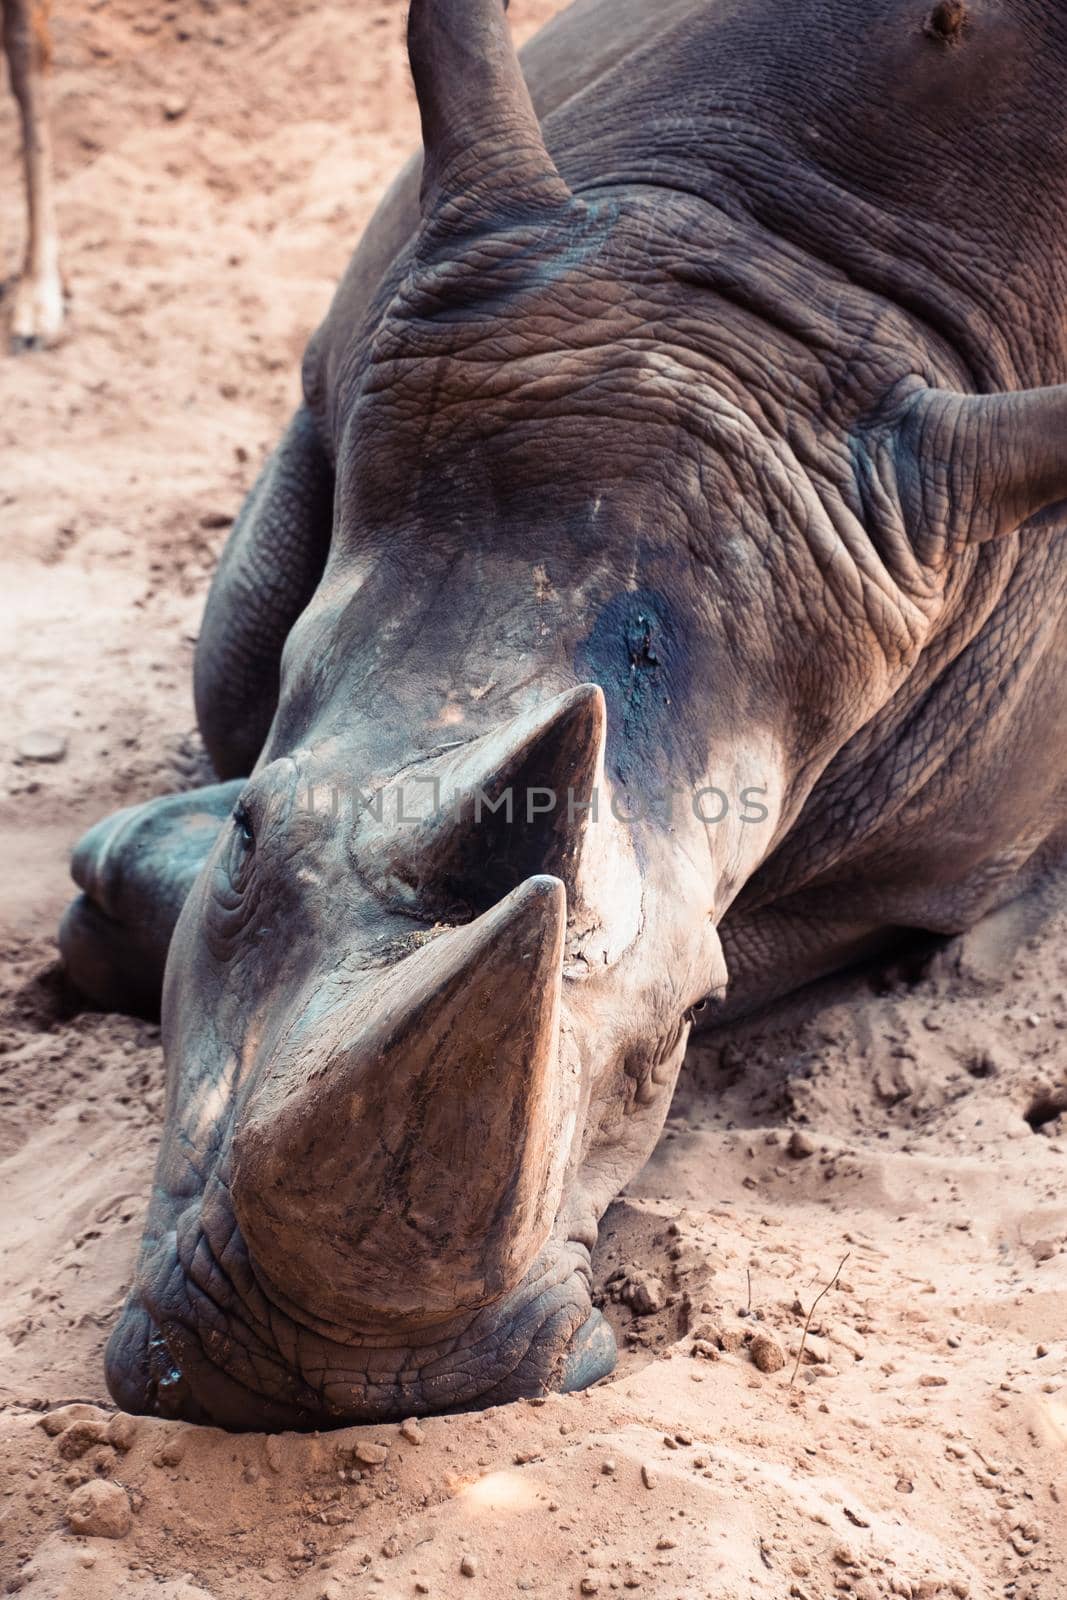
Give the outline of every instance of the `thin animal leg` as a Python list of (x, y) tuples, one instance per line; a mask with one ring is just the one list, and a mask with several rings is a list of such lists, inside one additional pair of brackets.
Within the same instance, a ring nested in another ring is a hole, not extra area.
[(23, 154), (27, 204), (27, 243), (22, 273), (14, 294), (11, 336), (14, 349), (40, 348), (54, 342), (62, 328), (64, 312), (62, 283), (59, 268), (52, 151), (48, 101), (48, 73), (51, 51), (48, 21), (50, 0), (2, 0), (4, 45), (9, 64), (11, 83), (20, 111), (23, 136)]

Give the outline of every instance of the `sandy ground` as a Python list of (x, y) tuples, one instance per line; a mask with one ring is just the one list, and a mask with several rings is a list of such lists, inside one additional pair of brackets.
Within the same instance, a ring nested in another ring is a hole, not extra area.
[[(401, 3), (74, 0), (57, 6), (56, 118), (71, 326), (62, 349), (0, 363), (2, 982), (0, 1032), (0, 1582), (22, 1595), (181, 1600), (374, 1596), (634, 1593), (697, 1600), (949, 1595), (1058, 1600), (1067, 1592), (1067, 900), (1010, 917), (910, 967), (836, 983), (727, 1040), (697, 1047), (656, 1158), (606, 1218), (596, 1270), (625, 1354), (616, 1377), (588, 1394), (421, 1424), (270, 1439), (147, 1421), (111, 1430), (100, 1355), (132, 1264), (153, 1159), (162, 1083), (157, 1030), (127, 1019), (79, 1012), (56, 975), (53, 930), (67, 896), (66, 853), (83, 826), (113, 806), (196, 781), (202, 770), (190, 700), (190, 656), (206, 581), (227, 524), (296, 396), (298, 357), (384, 181), (414, 141), (415, 119), (401, 52)], [(76, 1535), (68, 1515), (73, 1490), (93, 1480), (120, 1487), (133, 1519), (119, 1539)], [(14, 270), (21, 228), (14, 113), (0, 103), (1, 273)], [(58, 765), (21, 761), (18, 741), (43, 727), (68, 741)], [(796, 1380), (790, 1381), (807, 1311), (843, 1260), (837, 1284), (818, 1303)], [(523, 33), (551, 12), (550, 0), (515, 0)], [(780, 1371), (758, 1369), (769, 1332), (786, 1353)], [(386, 1447), (382, 1466), (359, 1461), (366, 1442)], [(101, 1426), (50, 1433), (78, 1417)]]

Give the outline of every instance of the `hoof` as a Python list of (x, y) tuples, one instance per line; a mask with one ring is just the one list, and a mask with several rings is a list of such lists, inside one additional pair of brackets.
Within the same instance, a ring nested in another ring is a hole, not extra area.
[(57, 343), (62, 332), (64, 320), (64, 295), (59, 275), (45, 275), (37, 278), (22, 277), (14, 292), (10, 344), (13, 354), (44, 350)]

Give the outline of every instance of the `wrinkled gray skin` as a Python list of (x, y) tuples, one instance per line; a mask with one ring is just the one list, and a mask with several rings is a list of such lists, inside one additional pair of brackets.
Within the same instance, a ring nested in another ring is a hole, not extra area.
[[(493, 0), (416, 0), (411, 37), (426, 153), (387, 194), (307, 354), (303, 405), (234, 528), (208, 602), (195, 670), (200, 725), (222, 785), (150, 803), (83, 841), (62, 945), (73, 976), (104, 1004), (150, 1007), (161, 983), (169, 1098), (157, 1178), (134, 1286), (107, 1353), (110, 1389), (124, 1407), (242, 1427), (317, 1426), (481, 1404), (585, 1383), (611, 1368), (611, 1338), (589, 1299), (588, 1257), (601, 1213), (655, 1145), (683, 1054), (693, 1007), (710, 995), (709, 1020), (735, 1015), (922, 929), (951, 935), (1027, 889), (1063, 848), (1067, 352), (1067, 8), (1048, 0), (667, 0), (579, 0), (522, 57), (547, 154)], [(599, 815), (475, 824), (468, 799), (512, 783), (599, 791)], [(462, 803), (409, 826), (349, 803), (421, 774)], [(725, 821), (705, 825), (688, 797), (714, 783), (732, 802)], [(673, 787), (682, 799), (631, 821), (622, 817)]]

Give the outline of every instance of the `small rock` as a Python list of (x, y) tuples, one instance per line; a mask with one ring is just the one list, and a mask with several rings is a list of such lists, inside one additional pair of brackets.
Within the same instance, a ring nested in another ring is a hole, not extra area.
[(401, 1552), (401, 1546), (395, 1534), (390, 1534), (383, 1542), (380, 1548), (382, 1556), (388, 1559), (395, 1559)]
[(180, 119), (188, 109), (189, 103), (188, 98), (180, 95), (171, 95), (166, 97), (162, 103), (163, 114), (166, 119), (172, 121)]
[(71, 1529), (76, 1533), (89, 1536), (117, 1539), (125, 1536), (129, 1531), (132, 1520), (130, 1503), (126, 1492), (116, 1484), (97, 1479), (75, 1488), (67, 1504), (66, 1517)]
[(404, 1420), (400, 1425), (399, 1430), (400, 1436), (413, 1445), (421, 1445), (424, 1441), (425, 1435), (416, 1418), (412, 1417)]
[(662, 1280), (652, 1273), (636, 1275), (629, 1279), (626, 1285), (623, 1297), (625, 1301), (637, 1315), (641, 1316), (653, 1314), (663, 1308), (666, 1301), (666, 1292)]
[(1037, 1344), (1035, 1352), (1036, 1358), (1041, 1359), (1047, 1357), (1049, 1350), (1047, 1346), (1043, 1344)]
[(647, 1489), (651, 1490), (656, 1488), (658, 1481), (658, 1475), (655, 1469), (651, 1464), (646, 1462), (641, 1465), (641, 1476), (643, 1484)]
[(462, 1558), (460, 1564), (460, 1570), (461, 1574), (467, 1577), (473, 1577), (477, 1575), (478, 1569), (478, 1564), (476, 1559), (473, 1555), (465, 1554)]
[(67, 753), (67, 741), (63, 736), (48, 730), (41, 729), (28, 732), (19, 739), (16, 749), (20, 760), (38, 763), (57, 763), (63, 760)]
[(610, 1476), (615, 1474), (617, 1469), (617, 1464), (614, 1458), (607, 1458), (601, 1464), (601, 1472), (603, 1475)]
[(775, 1337), (765, 1331), (760, 1331), (753, 1336), (749, 1348), (751, 1359), (758, 1370), (764, 1373), (773, 1373), (781, 1370), (786, 1364), (785, 1352)]
[(846, 1325), (836, 1325), (828, 1331), (831, 1341), (841, 1346), (850, 1353), (858, 1362), (866, 1357), (866, 1346), (861, 1337)]
[(580, 1590), (583, 1595), (596, 1595), (599, 1590), (599, 1579), (596, 1573), (589, 1571), (583, 1577), (580, 1582)]
[(137, 1419), (131, 1415), (123, 1412), (118, 1412), (110, 1420), (107, 1426), (107, 1442), (119, 1451), (126, 1452), (131, 1448), (136, 1438), (138, 1430)]
[(806, 1364), (813, 1365), (828, 1364), (831, 1360), (831, 1352), (829, 1342), (820, 1336), (809, 1332), (805, 1339), (798, 1338), (795, 1346), (791, 1349), (791, 1353), (795, 1356), (798, 1349), (803, 1348), (803, 1359)]
[(938, 1374), (924, 1374), (919, 1377), (919, 1386), (929, 1388), (946, 1386), (948, 1381), (946, 1377)]
[(817, 1147), (815, 1143), (808, 1134), (798, 1129), (793, 1129), (786, 1148), (787, 1155), (796, 1160), (809, 1158), (816, 1153)]
[(361, 1440), (351, 1447), (350, 1454), (353, 1459), (362, 1465), (373, 1469), (383, 1467), (388, 1457), (388, 1451), (386, 1447), (372, 1441)]

